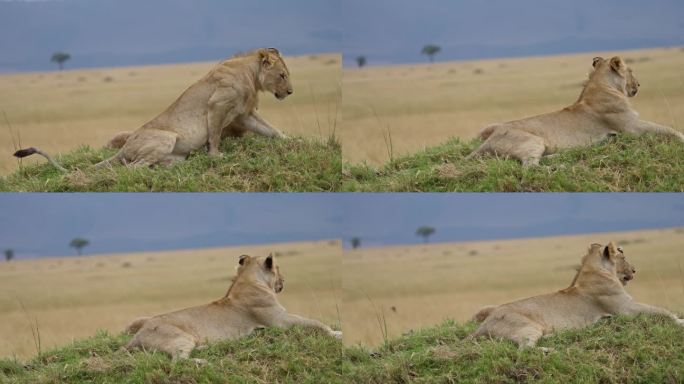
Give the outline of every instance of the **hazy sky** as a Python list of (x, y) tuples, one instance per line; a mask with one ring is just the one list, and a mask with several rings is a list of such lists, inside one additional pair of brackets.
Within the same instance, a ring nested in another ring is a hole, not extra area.
[(627, 230), (684, 226), (684, 198), (683, 194), (593, 193), (556, 193), (534, 194), (516, 193), (512, 194), (496, 193), (432, 193), (414, 194), (395, 193), (391, 194), (368, 194), (361, 198), (351, 194), (341, 195), (344, 211), (349, 213), (344, 216), (344, 239), (360, 236), (365, 245), (396, 244), (408, 244), (422, 241), (415, 234), (416, 229), (424, 224), (438, 229), (431, 240), (436, 242), (482, 240), (502, 238), (531, 237)]
[(432, 240), (439, 242), (541, 236), (684, 226), (684, 197), (679, 194), (445, 194), (366, 194), (358, 193), (336, 194), (270, 194), (248, 193), (210, 194), (0, 194), (0, 249), (13, 248), (20, 257), (67, 255), (75, 253), (67, 245), (73, 237), (85, 237), (91, 241), (85, 253), (124, 252), (342, 238), (361, 237), (365, 245), (402, 244), (416, 243), (422, 240), (414, 235), (417, 226), (430, 225), (438, 230)]
[(263, 46), (274, 46), (289, 54), (342, 51), (348, 64), (358, 55), (366, 55), (370, 64), (379, 64), (424, 61), (419, 53), (423, 44), (436, 43), (443, 47), (439, 60), (515, 56), (680, 45), (684, 44), (684, 1), (678, 0), (319, 0), (48, 0), (40, 1), (0, 0), (0, 71), (55, 69), (48, 59), (57, 50), (68, 51), (73, 57), (67, 68), (165, 63), (221, 59), (238, 51)]

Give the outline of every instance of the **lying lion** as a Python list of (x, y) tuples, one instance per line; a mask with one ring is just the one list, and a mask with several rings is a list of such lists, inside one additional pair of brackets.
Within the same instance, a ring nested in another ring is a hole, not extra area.
[(593, 70), (577, 101), (571, 106), (559, 111), (505, 123), (489, 125), (478, 135), (484, 142), (481, 146), (468, 156), (467, 159), (486, 153), (512, 157), (521, 161), (524, 166), (537, 165), (542, 156), (556, 153), (560, 149), (591, 145), (621, 132), (639, 135), (649, 133), (662, 134), (678, 138), (684, 142), (684, 134), (669, 127), (638, 119), (639, 115), (633, 108), (627, 98), (636, 96), (640, 84), (621, 58), (616, 56), (609, 60), (598, 57), (593, 59)]
[[(183, 160), (192, 152), (208, 145), (209, 156), (220, 156), (219, 147), (222, 136), (239, 136), (248, 131), (270, 137), (286, 138), (287, 136), (260, 117), (256, 111), (258, 103), (258, 91), (272, 92), (279, 101), (293, 93), (289, 71), (279, 51), (274, 48), (269, 48), (238, 55), (220, 63), (201, 79), (190, 87), (162, 113), (135, 131), (120, 133), (109, 142), (108, 147), (121, 148), (114, 156), (95, 165), (96, 167), (121, 162), (137, 166), (167, 165), (179, 160)], [(18, 150), (14, 155), (20, 158), (36, 153), (45, 157), (61, 171), (67, 172), (46, 153), (36, 148)]]
[(341, 338), (342, 332), (333, 330), (328, 326), (318, 321), (291, 314), (278, 302), (275, 294), (282, 291), (284, 282), (272, 254), (265, 258), (244, 255), (239, 258), (237, 274), (224, 297), (209, 304), (189, 308), (156, 316), (137, 319), (128, 326), (126, 331), (135, 336), (124, 348), (128, 350), (139, 348), (157, 350), (167, 353), (175, 360), (188, 358), (192, 350), (201, 345), (212, 342), (236, 339), (249, 335), (257, 328), (272, 327), (287, 328), (297, 325), (319, 328), (332, 337)]
[(678, 324), (684, 327), (684, 321), (665, 309), (635, 302), (627, 293), (617, 271), (617, 266), (626, 258), (611, 241), (607, 246), (592, 244), (588, 252), (584, 257), (576, 278), (571, 286), (555, 293), (524, 299), (492, 308), (479, 327), (470, 337), (487, 336), (510, 339), (522, 348), (535, 345), (539, 338), (559, 330), (583, 328), (595, 323), (604, 317), (616, 315), (659, 314), (672, 318)]
[[(622, 257), (617, 259), (617, 264), (616, 268), (617, 276), (623, 286), (626, 286), (628, 282), (634, 279), (635, 269), (632, 265), (628, 263), (624, 257)], [(471, 319), (471, 321), (482, 322), (490, 315), (492, 311), (499, 306), (494, 305), (489, 305), (481, 308)], [(577, 268), (577, 272), (568, 288), (574, 286), (580, 274), (581, 266)], [(617, 247), (618, 252), (623, 253), (622, 247)]]

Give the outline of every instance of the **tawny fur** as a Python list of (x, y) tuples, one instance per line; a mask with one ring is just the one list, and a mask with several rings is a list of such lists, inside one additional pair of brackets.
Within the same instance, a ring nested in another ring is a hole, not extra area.
[(525, 299), (501, 305), (493, 309), (471, 337), (487, 336), (512, 340), (521, 348), (535, 345), (541, 337), (560, 330), (583, 328), (595, 323), (604, 317), (616, 315), (659, 314), (671, 317), (679, 326), (684, 326), (684, 321), (666, 309), (635, 302), (627, 293), (617, 274), (617, 264), (624, 256), (611, 241), (606, 247), (594, 243), (582, 260), (582, 265), (572, 286), (557, 292)]
[(258, 328), (271, 327), (288, 328), (295, 325), (318, 328), (330, 336), (341, 339), (342, 333), (334, 330), (319, 321), (288, 313), (276, 298), (276, 293), (282, 291), (284, 282), (272, 255), (265, 258), (242, 255), (240, 259), (237, 274), (224, 297), (209, 304), (189, 308), (152, 317), (137, 319), (127, 327), (127, 331), (135, 335), (127, 345), (126, 349), (142, 348), (146, 350), (157, 350), (167, 353), (174, 359), (187, 359), (193, 349), (203, 344), (225, 340), (237, 339), (248, 335)]
[(592, 72), (578, 99), (573, 105), (558, 111), (519, 120), (487, 126), (481, 131), (479, 136), (484, 142), (481, 146), (468, 156), (468, 159), (487, 153), (510, 157), (520, 160), (524, 166), (538, 165), (542, 156), (553, 154), (562, 149), (591, 145), (600, 142), (617, 133), (629, 133), (637, 135), (653, 133), (675, 137), (684, 143), (684, 134), (669, 127), (638, 119), (639, 115), (631, 105), (628, 98), (636, 95), (640, 85), (630, 69), (621, 58), (616, 56), (609, 60), (598, 57), (594, 59)]

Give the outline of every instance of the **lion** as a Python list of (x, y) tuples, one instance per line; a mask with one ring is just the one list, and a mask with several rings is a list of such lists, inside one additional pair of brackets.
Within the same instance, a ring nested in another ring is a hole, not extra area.
[(542, 337), (563, 329), (578, 329), (586, 327), (597, 322), (602, 318), (617, 315), (658, 314), (670, 317), (680, 326), (684, 326), (684, 321), (666, 309), (636, 302), (626, 293), (623, 282), (618, 278), (617, 267), (621, 259), (625, 258), (624, 254), (618, 250), (614, 243), (610, 242), (607, 246), (592, 244), (584, 257), (576, 278), (571, 286), (557, 292), (525, 299), (501, 305), (493, 309), (474, 333), (469, 337), (474, 338), (482, 336), (510, 339), (516, 343), (520, 349), (535, 346), (538, 340)]
[[(618, 259), (616, 268), (617, 276), (621, 283), (626, 286), (629, 281), (633, 280), (637, 270), (623, 257)], [(471, 319), (471, 321), (482, 322), (490, 315), (492, 311), (499, 306), (494, 305), (489, 305), (481, 308)], [(579, 266), (575, 275), (569, 287), (574, 286), (580, 274), (581, 266)], [(618, 252), (624, 254), (622, 247), (617, 247)]]
[[(247, 255), (239, 256), (237, 274), (224, 297), (211, 303), (150, 317), (139, 318), (131, 323), (125, 330), (135, 336), (124, 348), (128, 350), (142, 348), (146, 350), (158, 350), (170, 355), (174, 361), (188, 358), (193, 349), (213, 342), (237, 339), (251, 334), (255, 329), (269, 327), (288, 328), (296, 325), (317, 328), (325, 332), (329, 336), (340, 339), (343, 332), (333, 330), (322, 322), (289, 313), (277, 300), (276, 294), (283, 290), (284, 280), (272, 254), (266, 257), (254, 257)], [(205, 362), (197, 359), (198, 364)]]
[[(121, 162), (137, 166), (167, 165), (186, 158), (192, 152), (208, 145), (209, 156), (222, 156), (218, 148), (223, 136), (239, 136), (248, 131), (269, 137), (288, 138), (283, 132), (272, 126), (257, 113), (259, 91), (271, 92), (277, 99), (282, 100), (293, 93), (289, 70), (279, 51), (274, 48), (263, 48), (244, 54), (240, 54), (221, 62), (206, 75), (186, 90), (163, 112), (133, 132), (122, 132), (109, 141), (108, 148), (121, 148), (114, 156), (99, 163), (95, 167)], [(20, 158), (36, 153), (45, 157), (55, 166), (55, 161), (46, 153), (35, 148), (18, 150), (14, 155)], [(67, 171), (59, 166), (60, 171)]]
[(639, 115), (630, 104), (629, 98), (636, 95), (640, 86), (632, 71), (618, 55), (608, 60), (599, 57), (593, 58), (593, 70), (578, 99), (574, 104), (559, 111), (505, 123), (489, 125), (480, 132), (479, 137), (485, 142), (465, 159), (469, 159), (487, 153), (515, 158), (522, 162), (523, 166), (537, 166), (542, 156), (554, 154), (562, 149), (591, 145), (623, 132), (637, 135), (653, 133), (675, 137), (684, 143), (684, 134), (672, 128), (639, 119)]

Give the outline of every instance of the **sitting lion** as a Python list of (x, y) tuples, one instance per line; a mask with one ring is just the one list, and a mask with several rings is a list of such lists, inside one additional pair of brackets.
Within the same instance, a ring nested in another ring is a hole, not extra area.
[(515, 301), (492, 308), (479, 327), (470, 337), (487, 336), (510, 339), (522, 348), (535, 345), (539, 338), (559, 330), (583, 328), (595, 323), (604, 317), (616, 315), (659, 314), (672, 318), (679, 326), (684, 326), (684, 321), (669, 311), (661, 308), (635, 302), (626, 292), (622, 281), (618, 278), (617, 267), (625, 257), (612, 242), (605, 247), (599, 244), (592, 244), (588, 252), (584, 257), (576, 278), (571, 286), (558, 292)]
[[(282, 132), (272, 126), (257, 114), (258, 91), (272, 92), (279, 101), (293, 93), (289, 71), (279, 51), (274, 48), (269, 48), (238, 55), (220, 63), (205, 76), (186, 90), (182, 95), (163, 112), (134, 132), (124, 132), (117, 135), (107, 144), (111, 148), (121, 148), (114, 156), (94, 166), (101, 166), (117, 162), (129, 163), (135, 166), (167, 165), (175, 161), (183, 160), (192, 152), (208, 145), (208, 151), (210, 156), (220, 156), (219, 145), (223, 135), (238, 136), (247, 131), (271, 137), (287, 138)], [(37, 153), (45, 157), (60, 170), (66, 171), (44, 152), (34, 148), (28, 148), (16, 151), (15, 156), (22, 157)]]
[(272, 254), (265, 258), (244, 255), (239, 258), (237, 274), (224, 297), (211, 303), (151, 317), (137, 319), (128, 326), (126, 331), (135, 336), (124, 348), (128, 350), (138, 348), (158, 350), (167, 353), (175, 360), (188, 358), (192, 350), (201, 345), (211, 342), (236, 339), (249, 335), (254, 329), (268, 327), (288, 328), (297, 325), (319, 328), (332, 337), (341, 338), (342, 332), (333, 330), (328, 326), (318, 321), (289, 313), (277, 300), (276, 293), (282, 292), (284, 281)]
[(616, 56), (609, 60), (597, 57), (593, 59), (593, 70), (577, 101), (563, 110), (505, 123), (490, 125), (483, 129), (479, 136), (484, 142), (481, 146), (468, 156), (467, 159), (486, 153), (512, 157), (521, 161), (524, 166), (538, 165), (541, 157), (555, 153), (561, 149), (590, 145), (601, 141), (620, 132), (635, 134), (656, 133), (675, 137), (684, 142), (684, 134), (669, 127), (646, 121), (640, 120), (638, 114), (632, 107), (628, 99), (636, 95), (640, 84), (621, 58)]

